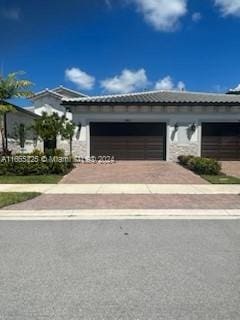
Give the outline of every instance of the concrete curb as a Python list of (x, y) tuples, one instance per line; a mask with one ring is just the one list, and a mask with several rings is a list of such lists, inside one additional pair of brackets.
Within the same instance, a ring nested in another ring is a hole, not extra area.
[(0, 184), (0, 192), (39, 192), (45, 194), (194, 194), (198, 195), (205, 194), (240, 194), (240, 185), (214, 185), (206, 184), (200, 185), (196, 185), (156, 184), (54, 184)]
[(143, 210), (139, 209), (135, 210), (124, 209), (126, 210), (115, 209), (107, 210), (103, 209), (97, 210), (90, 210), (87, 209), (83, 210), (0, 210), (0, 220), (113, 220), (146, 219), (209, 219), (215, 219), (213, 220), (222, 219), (240, 219), (240, 209), (221, 210), (177, 209), (156, 209)]

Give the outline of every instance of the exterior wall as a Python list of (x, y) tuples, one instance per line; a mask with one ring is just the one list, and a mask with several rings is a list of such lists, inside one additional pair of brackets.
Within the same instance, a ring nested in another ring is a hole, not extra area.
[(7, 129), (8, 145), (8, 149), (12, 151), (12, 153), (23, 152), (31, 152), (36, 148), (42, 150), (43, 150), (43, 144), (40, 140), (36, 141), (36, 140), (32, 131), (31, 130), (27, 130), (26, 135), (26, 140), (24, 149), (21, 149), (19, 140), (17, 136), (16, 135), (16, 129), (20, 124), (24, 124), (26, 128), (29, 128), (33, 122), (34, 117), (29, 114), (22, 112), (16, 111), (7, 114)]
[[(47, 112), (49, 114), (56, 113), (60, 116), (66, 115), (67, 119), (72, 120), (72, 113), (69, 112), (65, 112), (65, 107), (61, 105), (61, 99), (49, 94), (44, 96), (40, 97), (34, 99), (34, 113), (35, 113), (41, 116), (43, 112)], [(70, 149), (68, 140), (63, 140), (59, 137), (58, 139), (57, 137), (57, 148), (59, 149), (63, 149), (67, 155), (68, 154), (69, 154)]]
[(58, 113), (60, 117), (61, 116), (65, 114), (68, 119), (71, 120), (72, 120), (72, 114), (69, 112), (65, 113), (65, 107), (61, 105), (61, 99), (53, 96), (51, 95), (47, 95), (49, 96), (45, 96), (34, 99), (34, 112), (39, 115), (41, 116), (42, 114), (42, 112), (48, 112), (46, 113), (51, 114), (54, 112)]
[[(73, 150), (75, 155), (82, 157), (90, 157), (90, 122), (121, 122), (125, 121), (140, 122), (164, 122), (167, 124), (166, 147), (166, 160), (171, 161), (176, 161), (178, 156), (183, 154), (187, 155), (190, 154), (200, 156), (201, 154), (201, 122), (240, 122), (240, 108), (234, 107), (231, 109), (226, 109), (229, 107), (216, 107), (216, 110), (206, 107), (193, 107), (194, 109), (190, 107), (156, 107), (156, 111), (151, 107), (108, 107), (110, 106), (102, 107), (97, 106), (93, 107), (78, 106), (80, 107), (74, 107), (73, 120), (77, 125), (81, 122), (81, 132), (75, 135), (73, 143)], [(189, 129), (192, 124), (196, 124), (196, 130), (193, 132)], [(176, 131), (175, 127), (176, 123), (178, 127)]]

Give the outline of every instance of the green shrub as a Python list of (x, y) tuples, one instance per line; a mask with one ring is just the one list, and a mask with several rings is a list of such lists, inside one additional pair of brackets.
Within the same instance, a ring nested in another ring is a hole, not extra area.
[(186, 167), (190, 170), (191, 170), (200, 175), (216, 175), (220, 174), (221, 170), (221, 165), (218, 161), (214, 159), (198, 157), (190, 156), (181, 156), (177, 159), (179, 159), (180, 164)]
[(48, 150), (48, 153), (47, 151), (46, 155), (48, 159), (48, 165), (49, 169), (52, 174), (64, 174), (68, 172), (69, 170), (73, 168), (73, 158), (70, 156), (65, 156), (65, 154), (64, 150), (60, 149), (56, 149), (54, 150)]
[(42, 151), (38, 149), (34, 149), (32, 153), (30, 153), (30, 155), (35, 156), (41, 157), (45, 155), (43, 151), (42, 153)]
[(180, 155), (178, 158), (179, 163), (184, 166), (186, 166), (191, 159), (195, 157), (191, 155)]
[(64, 157), (65, 155), (65, 153), (63, 149), (48, 149), (47, 151), (46, 149), (45, 155), (48, 157)]
[(221, 164), (216, 160), (208, 158), (203, 158), (197, 157), (191, 160), (190, 161), (190, 165), (193, 171), (201, 175), (216, 175), (220, 174), (221, 170)]
[(36, 175), (59, 174), (65, 174), (70, 171), (73, 167), (73, 158), (64, 156), (64, 150), (56, 150), (50, 154), (45, 155), (44, 153), (38, 150), (34, 150), (32, 153), (24, 154), (17, 154), (14, 158), (0, 157), (0, 175), (15, 175), (19, 176), (30, 175)]

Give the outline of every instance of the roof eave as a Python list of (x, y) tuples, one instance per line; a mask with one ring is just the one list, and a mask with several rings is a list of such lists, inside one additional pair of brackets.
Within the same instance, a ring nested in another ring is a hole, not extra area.
[(219, 102), (192, 102), (188, 101), (180, 102), (173, 101), (159, 102), (115, 102), (109, 101), (111, 102), (97, 101), (91, 101), (87, 102), (83, 101), (62, 101), (62, 105), (67, 106), (96, 106), (96, 105), (100, 106), (104, 106), (108, 105), (112, 106), (116, 105), (117, 106), (134, 106), (132, 105), (141, 106), (180, 106), (178, 107), (185, 106), (240, 106), (240, 102), (223, 102), (225, 101)]
[(35, 113), (24, 108), (18, 106), (14, 104), (6, 102), (5, 104), (11, 106), (18, 111), (29, 115), (35, 118), (40, 118), (40, 116)]

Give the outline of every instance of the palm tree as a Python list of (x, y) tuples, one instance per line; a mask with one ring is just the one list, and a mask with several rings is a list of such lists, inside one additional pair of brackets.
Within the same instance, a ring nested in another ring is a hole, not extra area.
[(11, 104), (7, 101), (14, 98), (28, 98), (34, 94), (29, 90), (33, 84), (31, 81), (17, 78), (25, 73), (21, 71), (18, 72), (10, 73), (4, 78), (0, 73), (0, 130), (2, 141), (2, 148), (3, 152), (7, 151), (6, 122), (6, 114), (14, 110)]

